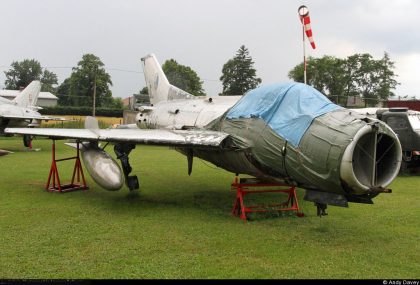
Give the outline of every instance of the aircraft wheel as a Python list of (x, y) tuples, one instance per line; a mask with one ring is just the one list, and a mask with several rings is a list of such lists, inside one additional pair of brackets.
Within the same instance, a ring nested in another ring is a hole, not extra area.
[(407, 162), (403, 159), (401, 162), (400, 172), (398, 173), (403, 174), (407, 174), (408, 170), (408, 162)]
[(25, 147), (30, 147), (31, 145), (31, 144), (33, 137), (30, 135), (25, 134), (23, 137), (23, 143)]

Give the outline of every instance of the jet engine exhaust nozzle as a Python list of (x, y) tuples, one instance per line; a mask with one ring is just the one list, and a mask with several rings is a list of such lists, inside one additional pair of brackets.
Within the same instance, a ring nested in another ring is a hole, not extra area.
[(340, 173), (341, 178), (345, 184), (351, 188), (354, 194), (358, 195), (365, 194), (373, 189), (384, 188), (391, 183), (398, 174), (400, 168), (402, 156), (402, 151), (400, 143), (396, 135), (386, 124), (375, 121), (361, 128), (356, 134), (353, 140), (347, 147), (345, 151), (341, 162)]

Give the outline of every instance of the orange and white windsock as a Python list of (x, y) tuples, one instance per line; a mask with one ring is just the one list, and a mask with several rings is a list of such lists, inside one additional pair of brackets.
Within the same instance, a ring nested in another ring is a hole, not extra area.
[(313, 37), (310, 21), (309, 11), (306, 6), (303, 5), (298, 8), (298, 12), (307, 37), (313, 49), (317, 48), (316, 47), (315, 44)]

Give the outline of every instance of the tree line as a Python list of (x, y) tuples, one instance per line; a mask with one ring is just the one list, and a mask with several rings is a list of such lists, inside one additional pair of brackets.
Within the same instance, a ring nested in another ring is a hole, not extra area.
[(92, 54), (85, 54), (75, 67), (73, 67), (70, 76), (63, 81), (59, 86), (58, 83), (57, 75), (47, 69), (42, 68), (40, 62), (34, 59), (26, 59), (20, 62), (16, 61), (12, 62), (11, 69), (5, 72), (6, 77), (5, 84), (5, 89), (19, 89), (25, 87), (33, 80), (39, 80), (42, 84), (41, 91), (51, 92), (57, 95), (58, 99), (58, 105), (65, 106), (93, 106), (93, 91), (96, 86), (96, 106), (99, 107), (122, 109), (122, 102), (120, 98), (113, 98), (110, 88), (112, 85), (111, 77), (105, 70), (103, 62), (96, 56)]
[[(322, 92), (333, 101), (343, 106), (347, 106), (348, 98), (359, 96), (364, 99), (365, 106), (374, 106), (381, 100), (385, 100), (394, 95), (392, 91), (398, 83), (394, 71), (394, 64), (387, 53), (380, 59), (375, 59), (368, 53), (355, 54), (343, 59), (327, 55), (320, 58), (314, 58), (310, 57), (307, 61), (307, 83)], [(113, 98), (110, 88), (112, 84), (111, 76), (107, 73), (103, 62), (96, 55), (86, 53), (72, 70), (71, 74), (59, 86), (57, 75), (45, 68), (35, 59), (26, 59), (20, 62), (16, 61), (12, 62), (10, 69), (5, 72), (6, 77), (5, 84), (5, 89), (18, 89), (26, 86), (33, 80), (40, 80), (42, 84), (42, 90), (57, 94), (59, 106), (92, 106), (94, 89), (96, 86), (96, 107), (122, 109), (122, 102), (120, 98)], [(223, 88), (219, 95), (242, 95), (248, 91), (261, 85), (262, 79), (257, 77), (252, 58), (247, 49), (243, 44), (237, 51), (233, 58), (229, 59), (222, 67), (222, 74), (220, 78)], [(170, 83), (196, 96), (206, 95), (203, 89), (203, 82), (195, 71), (191, 67), (180, 64), (174, 59), (169, 59), (163, 63), (162, 68)], [(298, 82), (303, 82), (304, 63), (302, 62), (289, 71), (288, 77)], [(147, 94), (147, 88), (145, 87), (138, 92), (142, 94)]]
[[(222, 71), (222, 76), (218, 79), (222, 82), (223, 90), (219, 95), (242, 95), (247, 91), (255, 88), (263, 81), (256, 76), (256, 70), (253, 66), (254, 62), (253, 62), (248, 50), (243, 44), (236, 53), (234, 57), (226, 62), (223, 66)], [(167, 77), (169, 82), (173, 85), (187, 92), (196, 96), (204, 96), (205, 94), (202, 86), (203, 82), (195, 71), (189, 67), (178, 63), (175, 59), (171, 59), (164, 62), (162, 69)], [(140, 90), (140, 94), (147, 94), (147, 87)]]
[[(377, 105), (379, 101), (384, 101), (394, 95), (393, 90), (399, 84), (396, 80), (396, 75), (393, 70), (395, 66), (386, 52), (381, 59), (374, 59), (369, 53), (351, 55), (346, 58), (339, 58), (332, 56), (324, 56), (320, 58), (309, 58), (307, 61), (307, 83), (323, 93), (336, 103), (346, 107), (349, 98), (360, 97), (364, 100), (365, 106), (373, 106)], [(300, 63), (291, 70), (288, 74), (289, 78), (299, 82), (303, 82), (304, 72), (304, 64)]]

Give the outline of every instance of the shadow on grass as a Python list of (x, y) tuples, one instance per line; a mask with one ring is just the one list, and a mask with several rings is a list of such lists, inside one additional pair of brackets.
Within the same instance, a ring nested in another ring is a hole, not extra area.
[[(176, 208), (183, 211), (198, 211), (209, 216), (232, 217), (231, 211), (235, 200), (235, 192), (228, 190), (224, 191), (218, 190), (199, 190), (190, 189), (182, 192), (167, 192), (133, 191), (126, 193), (119, 192), (119, 195), (107, 195), (100, 190), (92, 192), (91, 195), (95, 196), (96, 206), (102, 208), (108, 212), (112, 212), (116, 214), (132, 214), (141, 211), (149, 211), (166, 210), (170, 211)], [(290, 219), (298, 218), (295, 212), (285, 212), (269, 211), (265, 213), (248, 213), (248, 222), (256, 221), (278, 219)], [(127, 191), (125, 188), (121, 191)], [(91, 197), (87, 197), (89, 200)]]
[(127, 210), (139, 207), (148, 207), (152, 208), (161, 207), (173, 207), (189, 209), (191, 208), (198, 209), (213, 210), (224, 214), (226, 209), (230, 210), (234, 197), (234, 195), (228, 191), (224, 192), (220, 191), (213, 191), (207, 190), (199, 192), (195, 191), (175, 192), (177, 193), (163, 192), (146, 193), (141, 191), (133, 191), (126, 194), (120, 193), (121, 195), (109, 197), (102, 195), (102, 201), (106, 205), (108, 204), (121, 206), (121, 204), (127, 204)]

